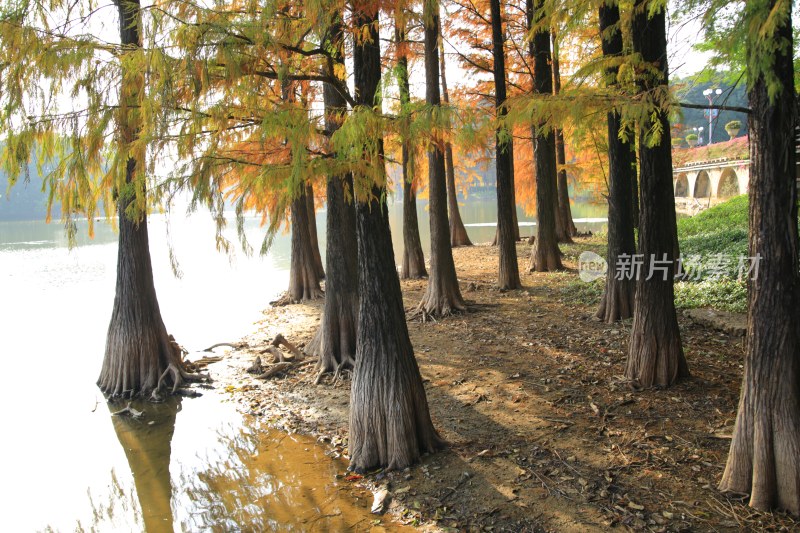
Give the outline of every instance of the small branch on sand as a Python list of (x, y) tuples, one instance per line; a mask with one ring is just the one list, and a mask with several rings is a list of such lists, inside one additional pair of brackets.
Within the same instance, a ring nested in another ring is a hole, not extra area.
[(267, 370), (261, 374), (255, 377), (258, 379), (266, 379), (278, 374), (282, 373), (286, 371), (293, 366), (293, 362), (279, 362), (267, 368)]

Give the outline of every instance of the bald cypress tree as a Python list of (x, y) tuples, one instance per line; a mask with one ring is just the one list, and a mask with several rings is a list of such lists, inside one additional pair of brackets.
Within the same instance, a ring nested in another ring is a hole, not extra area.
[[(433, 452), (443, 444), (431, 421), (425, 391), (408, 333), (399, 280), (394, 261), (383, 179), (357, 189), (356, 218), (358, 249), (358, 284), (360, 297), (356, 349), (356, 363), (351, 390), (349, 449), (351, 470), (362, 471), (381, 466), (391, 469), (402, 468), (416, 461), (422, 453)], [(357, 104), (369, 109), (373, 108), (381, 75), (377, 6), (359, 2), (354, 7), (354, 27), (365, 29), (356, 33), (354, 49), (354, 80)], [(364, 154), (379, 173), (385, 172), (384, 167), (382, 142), (378, 142), (377, 153)]]

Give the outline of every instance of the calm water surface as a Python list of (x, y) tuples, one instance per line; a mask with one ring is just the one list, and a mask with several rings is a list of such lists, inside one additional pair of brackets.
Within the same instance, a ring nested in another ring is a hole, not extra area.
[[(110, 416), (110, 408), (96, 387), (114, 292), (117, 235), (110, 226), (98, 222), (92, 241), (82, 231), (79, 246), (69, 251), (61, 225), (36, 222), (0, 222), (0, 330), (5, 376), (0, 395), (5, 432), (0, 444), (0, 522), (6, 531), (55, 530), (143, 531), (202, 530), (317, 530), (370, 529), (369, 501), (360, 501), (334, 478), (346, 465), (332, 461), (310, 440), (271, 431), (239, 413), (216, 392), (206, 390), (202, 398), (173, 400), (161, 405), (135, 404), (146, 413), (141, 421)], [(166, 328), (189, 350), (199, 350), (219, 341), (234, 341), (253, 330), (264, 306), (288, 285), (289, 236), (279, 235), (269, 255), (249, 257), (237, 252), (232, 258), (215, 251), (213, 223), (207, 215), (199, 213), (188, 218), (170, 217), (169, 239), (184, 276), (175, 278), (169, 262), (165, 216), (151, 216), (149, 224), (154, 277)], [(495, 202), (490, 200), (471, 200), (461, 207), (465, 224), (495, 221)], [(396, 259), (402, 257), (402, 205), (390, 205)], [(263, 234), (258, 217), (247, 221), (248, 236), (257, 250)], [(473, 242), (491, 241), (494, 227), (467, 227)], [(575, 206), (575, 218), (604, 216), (604, 207)], [(427, 210), (420, 202), (420, 225), (424, 250), (429, 246)], [(324, 254), (324, 209), (317, 219)], [(520, 221), (531, 220), (520, 212)]]

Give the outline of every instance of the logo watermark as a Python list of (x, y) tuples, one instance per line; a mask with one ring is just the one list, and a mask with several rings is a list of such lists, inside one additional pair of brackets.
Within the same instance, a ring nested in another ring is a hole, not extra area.
[[(715, 254), (704, 258), (698, 254), (680, 257), (676, 260), (670, 260), (665, 252), (660, 257), (655, 254), (651, 254), (648, 261), (644, 254), (619, 254), (613, 272), (616, 280), (649, 280), (653, 279), (666, 281), (672, 271), (676, 280), (697, 281), (702, 279), (713, 280), (724, 278), (732, 278), (735, 273), (737, 280), (754, 280), (758, 278), (759, 266), (762, 259), (759, 253), (755, 257), (735, 256), (727, 254)], [(579, 278), (586, 283), (605, 277), (609, 269), (607, 261), (595, 252), (586, 251), (580, 254), (578, 262)]]

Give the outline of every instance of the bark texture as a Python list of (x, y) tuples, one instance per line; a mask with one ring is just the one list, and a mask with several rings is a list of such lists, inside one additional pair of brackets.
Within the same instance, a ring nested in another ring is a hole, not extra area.
[[(104, 394), (113, 398), (147, 395), (157, 391), (164, 382), (177, 388), (188, 376), (183, 370), (180, 349), (168, 334), (162, 319), (154, 285), (149, 245), (146, 213), (143, 208), (135, 209), (133, 205), (135, 193), (145, 194), (143, 181), (135, 178), (137, 165), (145, 163), (132, 155), (127, 159), (125, 180), (130, 186), (118, 192), (119, 239), (115, 296), (108, 330), (104, 357), (100, 374), (97, 384)], [(141, 78), (123, 70), (120, 92), (121, 111), (118, 125), (121, 132), (121, 142), (129, 147), (139, 135), (138, 94), (143, 90)], [(127, 47), (141, 47), (139, 28), (141, 18), (138, 0), (118, 5), (121, 43)]]
[(305, 191), (291, 202), (291, 252), (288, 297), (293, 302), (316, 299), (322, 296), (319, 281), (319, 275), (315, 260), (309, 227), (308, 208)]
[[(670, 126), (664, 110), (657, 110), (654, 117), (640, 125), (641, 206), (640, 217), (639, 253), (643, 255), (645, 264), (637, 281), (630, 349), (626, 366), (626, 376), (635, 388), (648, 388), (654, 386), (669, 386), (679, 378), (690, 375), (683, 352), (674, 304), (673, 270), (675, 262), (675, 207), (673, 194)], [(640, 79), (639, 88), (642, 93), (665, 89), (668, 83), (665, 14), (662, 6), (648, 18), (652, 0), (637, 0), (635, 8), (636, 12), (633, 22), (634, 47), (646, 61), (660, 70), (660, 80), (650, 76)], [(645, 133), (653, 129), (652, 120), (657, 120), (662, 133), (658, 144), (651, 147)], [(652, 261), (663, 261), (664, 270), (655, 269), (650, 277)]]
[[(634, 153), (630, 144), (619, 138), (621, 123), (620, 115), (613, 111), (607, 114), (608, 128), (609, 183), (608, 208), (608, 231), (607, 254), (608, 269), (605, 288), (596, 316), (608, 323), (633, 317), (635, 289), (635, 280), (617, 276), (617, 268), (618, 258), (623, 254), (630, 256), (636, 253), (634, 235), (632, 200), (634, 165)], [(623, 44), (622, 35), (618, 27), (620, 20), (618, 4), (601, 4), (599, 11), (600, 34), (604, 36), (602, 47), (604, 57), (611, 58), (618, 56), (623, 53)], [(607, 85), (612, 86), (616, 84), (618, 67), (614, 66), (606, 71)]]
[[(800, 516), (800, 327), (800, 280), (798, 274), (798, 257), (796, 163), (794, 140), (796, 121), (796, 105), (793, 84), (792, 33), (788, 4), (780, 4), (784, 9), (775, 37), (789, 43), (785, 50), (774, 52), (773, 72), (781, 88), (775, 99), (770, 99), (764, 76), (760, 75), (752, 85), (749, 95), (750, 109), (750, 155), (749, 256), (761, 258), (757, 277), (749, 280), (748, 332), (743, 382), (735, 428), (726, 466), (719, 490), (750, 494), (749, 505), (761, 510), (782, 509)], [(781, 11), (778, 2), (773, 0), (765, 9)], [(748, 55), (759, 53), (748, 43)]]
[[(327, 276), (325, 302), (319, 329), (306, 351), (319, 357), (319, 373), (335, 372), (348, 365), (354, 365), (356, 341), (358, 302), (357, 249), (354, 205), (346, 200), (354, 198), (352, 176), (330, 176), (327, 183), (326, 257)], [(326, 134), (330, 137), (340, 126), (342, 115), (348, 108), (343, 97), (333, 85), (326, 83), (323, 87), (323, 100), (326, 113), (325, 124)], [(330, 39), (328, 48), (331, 52), (333, 62), (343, 71), (344, 67), (343, 48), (343, 30), (341, 19), (337, 19), (329, 28)]]
[[(502, 289), (514, 289), (521, 288), (516, 248), (514, 210), (515, 212), (512, 170), (512, 154), (508, 146), (508, 133), (501, 124), (496, 131), (495, 140), (497, 203), (497, 237), (499, 260), (498, 286)], [(493, 72), (495, 84), (495, 102), (498, 118), (505, 116), (507, 112), (505, 108), (506, 95), (506, 83), (504, 45), (504, 37), (500, 4), (500, 0), (490, 0), (493, 48)]]
[[(360, 296), (355, 370), (351, 388), (350, 431), (349, 439), (350, 469), (362, 471), (382, 466), (392, 469), (402, 468), (416, 461), (422, 453), (432, 452), (443, 444), (431, 421), (424, 388), (408, 334), (399, 279), (395, 267), (384, 191), (374, 186), (371, 195), (357, 199), (356, 214), (357, 223), (359, 290)], [(362, 3), (354, 13), (356, 27), (369, 28), (370, 39), (356, 42), (354, 49), (354, 80), (357, 102), (362, 105), (373, 105), (381, 74), (377, 10)], [(382, 159), (372, 163), (383, 165)]]
[[(416, 188), (414, 177), (410, 175), (410, 150), (408, 141), (404, 140), (401, 147), (403, 190), (403, 234), (404, 246), (401, 270), (401, 278), (406, 279), (417, 279), (427, 277), (424, 255), (421, 244), (418, 219)], [(398, 59), (398, 81), (401, 105), (406, 107), (410, 102), (410, 90), (407, 55), (401, 53)], [(400, 43), (407, 41), (403, 20), (395, 20), (395, 42)]]
[[(438, 140), (430, 143), (427, 149), (429, 184), (429, 213), (431, 245), (430, 274), (426, 290), (417, 310), (422, 316), (443, 317), (453, 313), (467, 311), (458, 283), (451, 247), (447, 206), (447, 195), (443, 143)], [(439, 3), (435, 0), (431, 0), (425, 4), (423, 18), (425, 22), (424, 29), (426, 88), (426, 102), (432, 110), (441, 106), (439, 86), (440, 72), (438, 47), (439, 35)]]
[[(572, 218), (566, 169), (563, 167), (566, 163), (565, 148), (565, 143), (562, 129), (557, 129), (555, 133), (556, 139), (556, 151), (557, 163), (560, 168), (557, 174), (557, 196), (558, 200), (557, 217), (562, 233), (558, 237), (559, 242), (570, 243), (573, 237), (577, 235), (577, 229)], [(552, 42), (552, 62), (554, 94), (558, 94), (561, 89), (560, 71), (559, 64), (558, 40), (555, 32), (551, 34)]]
[[(537, 237), (534, 243), (531, 256), (530, 270), (541, 272), (559, 270), (563, 268), (556, 232), (556, 214), (558, 202), (556, 195), (556, 167), (555, 136), (553, 130), (534, 126), (533, 131), (536, 175), (537, 221)], [(528, 0), (526, 5), (529, 28), (539, 27), (529, 45), (529, 53), (533, 59), (534, 69), (534, 92), (540, 94), (551, 94), (553, 90), (549, 31), (545, 30), (540, 23), (545, 14), (543, 0)]]
[[(450, 239), (452, 247), (465, 246), (471, 246), (472, 244), (462, 220), (458, 204), (457, 190), (455, 184), (455, 172), (452, 147), (451, 143), (447, 141), (444, 149), (446, 174), (448, 209), (449, 219)], [(439, 21), (438, 28), (438, 45), (441, 76), (442, 102), (447, 106), (449, 105), (449, 95), (447, 83), (445, 57), (441, 21)]]
[(319, 249), (319, 245), (316, 221), (316, 209), (313, 184), (307, 182), (306, 187), (306, 199), (308, 212), (309, 228), (309, 232), (316, 271), (320, 280), (325, 279), (325, 273)]

